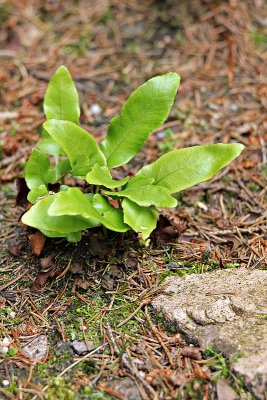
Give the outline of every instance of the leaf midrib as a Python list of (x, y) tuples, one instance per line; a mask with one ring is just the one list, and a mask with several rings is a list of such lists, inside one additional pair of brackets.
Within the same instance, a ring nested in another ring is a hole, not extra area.
[[(136, 127), (141, 124), (145, 124), (144, 123), (147, 118), (143, 117), (137, 121), (134, 122), (134, 124), (131, 124), (131, 128), (125, 130), (129, 132), (130, 133), (125, 136), (125, 134), (122, 139), (118, 141), (116, 146), (110, 154), (109, 153), (108, 159), (110, 159), (113, 155), (116, 152), (123, 142), (128, 141), (130, 136), (132, 136), (136, 131)], [(117, 117), (119, 118), (123, 118), (123, 110)], [(122, 121), (121, 125), (123, 126), (123, 132), (124, 130), (124, 125), (125, 125)], [(148, 136), (153, 130), (147, 134)], [(162, 124), (162, 123), (163, 122), (159, 123)], [(108, 138), (107, 139), (108, 141)]]
[(188, 168), (196, 167), (197, 168), (200, 164), (201, 166), (201, 160), (199, 160), (196, 164), (194, 163), (190, 164), (192, 163), (186, 164), (186, 166), (185, 167), (181, 167), (176, 169), (176, 170), (169, 173), (163, 177), (159, 180), (155, 182), (153, 182), (154, 185), (158, 185), (159, 183), (167, 178), (171, 175), (175, 174), (176, 173), (183, 170), (183, 169)]
[[(127, 137), (124, 136), (117, 144), (115, 148), (113, 150), (109, 155), (107, 159), (108, 161), (118, 149), (121, 145), (124, 142), (128, 140), (129, 140), (129, 136), (132, 136), (134, 133), (136, 129), (136, 126), (141, 123), (143, 124), (146, 118), (143, 113), (143, 115), (140, 123), (140, 119), (136, 120), (135, 120), (134, 124), (131, 125), (131, 130), (127, 136)], [(173, 100), (168, 108), (167, 107), (166, 117), (160, 120), (159, 125), (160, 127), (162, 124), (166, 119), (169, 113), (173, 103)], [(116, 116), (122, 118), (125, 111), (123, 107), (121, 111), (121, 113)], [(148, 135), (158, 128), (156, 126), (153, 130), (148, 133), (145, 139), (145, 141)], [(138, 87), (133, 93), (138, 93), (138, 90), (142, 88), (142, 86)], [(148, 108), (150, 108), (151, 104), (151, 100), (148, 105)], [(106, 139), (108, 142), (108, 135)], [(122, 125), (124, 125), (123, 122)], [(153, 92), (151, 95), (152, 96)]]

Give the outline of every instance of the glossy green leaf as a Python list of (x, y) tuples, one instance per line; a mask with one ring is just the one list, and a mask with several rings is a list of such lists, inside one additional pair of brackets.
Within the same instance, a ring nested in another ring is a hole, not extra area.
[(102, 192), (111, 196), (120, 197), (126, 197), (141, 206), (147, 207), (153, 205), (160, 208), (169, 207), (176, 207), (177, 203), (177, 200), (169, 194), (169, 190), (163, 186), (155, 185), (149, 184), (151, 185), (141, 185), (139, 186), (135, 185), (127, 187), (125, 190), (114, 192), (104, 191)]
[(234, 143), (236, 144), (218, 144), (202, 146), (198, 146), (172, 151), (162, 156), (155, 162), (142, 168), (137, 174), (137, 176), (145, 178), (153, 178), (154, 180), (153, 185), (158, 185), (163, 186), (168, 189), (169, 193), (175, 193), (212, 178), (219, 170), (228, 164), (240, 154), (244, 147), (242, 144)]
[(71, 171), (71, 168), (70, 163), (68, 159), (63, 159), (56, 164), (54, 168), (56, 172), (56, 180), (60, 179), (63, 176)]
[(39, 150), (33, 149), (32, 153), (29, 158), (26, 164), (25, 169), (25, 178), (28, 188), (32, 190), (28, 193), (28, 200), (33, 203), (34, 203), (37, 198), (44, 195), (48, 192), (47, 187), (47, 183), (54, 183), (57, 178), (55, 169), (51, 168), (50, 164), (50, 160), (43, 154)]
[(56, 174), (55, 170), (51, 168), (49, 158), (42, 154), (39, 150), (33, 149), (31, 154), (26, 164), (25, 169), (25, 177), (27, 185), (30, 189), (37, 187), (43, 184), (54, 183), (56, 179)]
[[(24, 214), (22, 218), (22, 222), (27, 225), (38, 229), (43, 232), (48, 231), (53, 232), (57, 232), (60, 234), (71, 234), (74, 232), (79, 232), (82, 230), (96, 226), (94, 219), (88, 219), (83, 218), (78, 215), (72, 215), (50, 216), (48, 213), (50, 207), (54, 201), (60, 193), (56, 193), (58, 194), (50, 195), (39, 201), (35, 204)], [(61, 193), (67, 193), (66, 191)], [(97, 220), (97, 226), (99, 223)]]
[(95, 226), (101, 223), (109, 229), (120, 232), (124, 232), (130, 228), (123, 222), (122, 210), (116, 208), (109, 204), (108, 200), (99, 194), (93, 195), (84, 194), (77, 188), (70, 188), (66, 191), (56, 194), (55, 198), (48, 211), (49, 217), (62, 215), (75, 216), (81, 216), (82, 218), (89, 219), (94, 222)]
[(64, 152), (60, 145), (47, 133), (43, 127), (42, 129), (42, 139), (37, 143), (37, 147), (42, 153), (47, 155), (51, 155), (55, 157), (55, 159), (58, 159), (59, 155), (64, 155)]
[(74, 83), (70, 74), (68, 70), (65, 66), (61, 66), (55, 73), (50, 80), (44, 101), (44, 109), (47, 119), (51, 119), (66, 120), (70, 121), (76, 124), (79, 124), (80, 109), (79, 104), (79, 99), (77, 91)]
[[(141, 169), (133, 179), (125, 178), (119, 181), (113, 179), (109, 169), (122, 165), (128, 161), (140, 151), (149, 134), (159, 128), (166, 118), (174, 100), (180, 79), (176, 72), (153, 78), (133, 92), (122, 108), (121, 114), (111, 120), (106, 138), (99, 147), (93, 137), (79, 126), (80, 109), (77, 91), (68, 70), (63, 66), (56, 71), (49, 84), (44, 102), (44, 109), (48, 120), (43, 125), (42, 138), (38, 145), (38, 150), (34, 150), (27, 163), (25, 170), (25, 178), (30, 191), (27, 198), (34, 204), (22, 217), (23, 223), (38, 229), (48, 237), (63, 237), (72, 242), (80, 241), (82, 230), (102, 225), (114, 231), (124, 232), (131, 228), (147, 243), (150, 234), (155, 229), (159, 213), (155, 207), (176, 207), (177, 201), (171, 194), (212, 178), (218, 171), (240, 154), (244, 146), (240, 144), (221, 144), (205, 146), (198, 146), (169, 152), (153, 163)], [(84, 178), (92, 185), (104, 186), (110, 190), (103, 190), (101, 194), (83, 193), (77, 188), (71, 188), (59, 179), (68, 173)], [(55, 181), (61, 184), (59, 193), (51, 194), (48, 190)], [(122, 197), (117, 208), (112, 205), (107, 196), (114, 197)], [(52, 167), (48, 156), (54, 156)], [(111, 191), (120, 187), (121, 191)]]
[(93, 196), (92, 204), (98, 213), (101, 217), (100, 222), (106, 227), (114, 231), (120, 232), (124, 232), (128, 230), (129, 230), (129, 226), (124, 223), (123, 218), (123, 213), (121, 208), (116, 208), (111, 205), (106, 198), (100, 195), (101, 194), (97, 194)]
[(168, 114), (173, 103), (180, 80), (179, 76), (175, 73), (167, 73), (167, 74), (155, 77), (151, 79), (134, 91), (123, 106), (120, 114), (112, 119), (110, 123), (107, 136), (100, 146), (106, 158), (108, 167), (110, 168), (122, 165), (126, 163), (140, 151), (144, 144), (149, 134), (162, 125)]
[(31, 189), (27, 196), (27, 200), (31, 203), (34, 204), (38, 198), (40, 198), (48, 194), (48, 188), (45, 186), (47, 185), (41, 185), (35, 188)]
[(106, 164), (105, 158), (98, 146), (95, 139), (86, 131), (72, 122), (55, 120), (49, 120), (44, 123), (44, 128), (49, 134), (62, 148), (69, 159), (72, 169), (72, 174), (78, 176), (84, 177), (97, 162), (101, 166)]
[(66, 239), (70, 242), (79, 242), (81, 239), (81, 232), (74, 232), (66, 234)]
[(48, 210), (48, 215), (52, 217), (65, 215), (72, 216), (80, 216), (84, 218), (92, 218), (94, 226), (99, 225), (98, 214), (92, 205), (90, 200), (90, 196), (84, 194), (77, 188), (70, 188), (58, 193), (54, 196), (54, 200)]
[(152, 231), (156, 228), (157, 222), (157, 218), (159, 213), (154, 206), (148, 207), (142, 207), (137, 204), (126, 198), (122, 200), (122, 205), (124, 216), (124, 222), (130, 226), (135, 232), (142, 234), (142, 239), (146, 240), (150, 235)]
[(124, 185), (128, 182), (129, 178), (130, 177), (127, 177), (121, 180), (113, 180), (108, 167), (104, 166), (100, 166), (97, 164), (95, 164), (92, 169), (86, 176), (86, 178), (85, 178), (88, 183), (98, 185), (102, 185), (108, 188), (116, 188)]
[(153, 178), (145, 178), (141, 176), (137, 176), (137, 175), (128, 180), (127, 188), (135, 186), (133, 187), (137, 188), (141, 186), (144, 186), (153, 184), (155, 179)]

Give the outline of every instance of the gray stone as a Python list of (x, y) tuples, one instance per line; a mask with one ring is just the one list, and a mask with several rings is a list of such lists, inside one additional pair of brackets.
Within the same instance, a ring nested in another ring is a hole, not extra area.
[(220, 380), (216, 383), (216, 387), (217, 395), (218, 400), (236, 400), (240, 397), (237, 394), (228, 383), (226, 380)]
[(163, 285), (161, 293), (154, 299), (152, 305), (158, 312), (162, 312), (168, 321), (176, 326), (178, 331), (184, 334), (186, 339), (203, 347), (210, 346), (231, 359), (239, 355), (232, 367), (234, 372), (244, 377), (246, 385), (258, 399), (264, 399), (264, 393), (267, 387), (267, 271), (260, 270), (230, 269), (200, 274), (188, 275), (184, 278), (176, 277), (169, 277)]
[(95, 349), (94, 343), (91, 341), (86, 341), (88, 342), (75, 340), (69, 344), (71, 345), (71, 346), (76, 354), (80, 355), (84, 355)]
[(37, 361), (41, 361), (45, 359), (48, 353), (48, 341), (46, 336), (44, 335), (40, 335), (29, 342), (29, 343), (22, 347), (23, 352), (25, 353), (31, 358)]
[(124, 379), (120, 379), (107, 382), (107, 386), (110, 387), (116, 391), (124, 396), (128, 400), (142, 400), (142, 398), (138, 388), (136, 384), (129, 378), (122, 378)]

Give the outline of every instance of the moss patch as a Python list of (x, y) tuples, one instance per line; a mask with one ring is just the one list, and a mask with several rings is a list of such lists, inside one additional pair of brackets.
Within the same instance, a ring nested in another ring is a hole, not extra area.
[[(139, 330), (141, 325), (139, 321), (134, 318), (131, 319), (120, 327), (117, 327), (121, 322), (125, 320), (134, 312), (137, 307), (137, 303), (126, 300), (123, 294), (125, 287), (122, 285), (114, 295), (113, 306), (109, 309), (111, 298), (103, 293), (92, 293), (92, 297), (90, 303), (81, 305), (81, 302), (76, 299), (68, 313), (64, 322), (65, 326), (65, 330), (70, 340), (86, 339), (93, 341), (95, 346), (99, 346), (101, 343), (101, 327), (105, 326), (107, 323), (118, 332), (121, 333), (125, 332), (134, 336)], [(143, 311), (140, 310), (135, 316), (142, 319), (143, 315)]]

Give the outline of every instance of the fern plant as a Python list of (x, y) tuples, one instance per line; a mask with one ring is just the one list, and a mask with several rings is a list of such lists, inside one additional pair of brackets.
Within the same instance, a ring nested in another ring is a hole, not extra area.
[[(42, 128), (42, 137), (30, 156), (25, 168), (25, 179), (29, 190), (28, 199), (33, 205), (22, 217), (23, 223), (36, 228), (49, 237), (63, 237), (72, 242), (80, 241), (83, 230), (102, 225), (113, 231), (124, 232), (131, 229), (138, 233), (143, 241), (147, 241), (151, 233), (155, 229), (159, 213), (158, 208), (177, 207), (177, 201), (174, 194), (213, 177), (218, 171), (229, 163), (241, 153), (243, 145), (238, 143), (197, 146), (171, 151), (161, 157), (156, 161), (140, 169), (134, 177), (115, 180), (112, 176), (113, 169), (127, 163), (141, 150), (149, 134), (161, 126), (168, 114), (175, 98), (180, 80), (179, 76), (172, 72), (152, 78), (132, 93), (123, 106), (120, 114), (114, 117), (110, 122), (105, 139), (98, 145), (94, 137), (79, 126), (80, 111), (78, 94), (68, 69), (62, 65), (50, 80), (44, 101), (44, 111), (47, 119)], [(70, 187), (64, 184), (64, 178), (67, 174), (84, 179), (84, 191), (77, 187)], [(58, 192), (51, 192), (48, 187), (56, 183), (60, 186)], [(118, 200), (116, 208), (114, 204), (114, 198)]]

